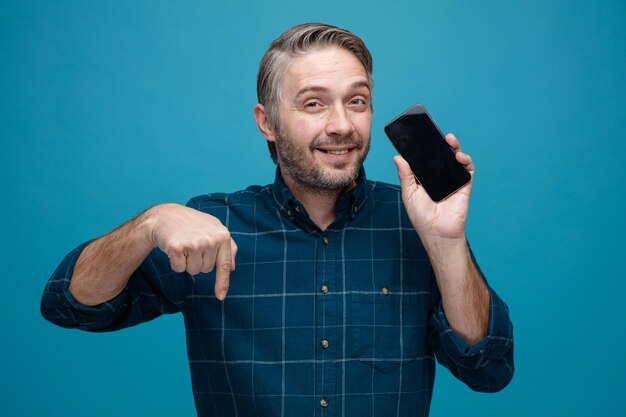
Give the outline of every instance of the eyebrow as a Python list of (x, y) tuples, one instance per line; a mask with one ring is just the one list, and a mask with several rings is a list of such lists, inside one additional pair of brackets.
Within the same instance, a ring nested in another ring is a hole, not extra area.
[(328, 88), (320, 86), (307, 86), (309, 87), (305, 87), (299, 91), (296, 95), (296, 98), (306, 93), (311, 92), (324, 92), (324, 93), (329, 91)]
[(356, 89), (364, 87), (368, 89), (368, 91), (371, 91), (370, 85), (368, 81), (358, 81), (354, 83), (351, 86), (352, 89)]
[[(309, 86), (302, 89), (296, 94), (296, 98), (308, 92), (320, 92), (325, 93), (329, 91), (329, 89), (325, 87), (319, 86)], [(365, 81), (358, 81), (353, 83), (350, 87), (352, 89), (356, 89), (365, 87), (369, 91), (371, 91), (370, 87), (369, 82)]]

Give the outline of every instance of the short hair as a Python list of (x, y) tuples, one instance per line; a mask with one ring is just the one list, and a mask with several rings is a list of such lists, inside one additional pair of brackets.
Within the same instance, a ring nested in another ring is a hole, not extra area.
[[(334, 26), (318, 23), (307, 23), (292, 27), (273, 41), (260, 62), (257, 78), (257, 90), (258, 102), (264, 106), (270, 124), (277, 132), (280, 128), (278, 118), (278, 108), (281, 98), (280, 84), (285, 70), (294, 58), (305, 54), (313, 50), (331, 46), (337, 46), (345, 49), (352, 53), (364, 67), (370, 84), (370, 89), (373, 89), (373, 81), (372, 77), (373, 63), (372, 57), (363, 40), (349, 31)], [(276, 150), (274, 142), (267, 142), (273, 162), (277, 162)]]

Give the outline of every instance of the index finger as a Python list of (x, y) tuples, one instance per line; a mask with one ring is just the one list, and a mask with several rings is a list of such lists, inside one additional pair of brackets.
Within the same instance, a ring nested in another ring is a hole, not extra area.
[(460, 143), (454, 134), (450, 133), (448, 133), (445, 137), (447, 144), (452, 147), (455, 152), (460, 151), (461, 149)]
[(216, 271), (215, 294), (220, 301), (224, 300), (228, 291), (231, 270), (234, 263), (232, 255), (230, 239), (229, 239), (220, 246), (216, 255)]

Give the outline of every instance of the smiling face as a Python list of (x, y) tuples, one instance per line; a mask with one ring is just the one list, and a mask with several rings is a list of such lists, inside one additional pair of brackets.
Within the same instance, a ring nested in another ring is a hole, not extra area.
[(333, 46), (315, 50), (295, 59), (286, 69), (282, 78), (278, 111), (279, 127), (268, 140), (275, 141), (279, 165), (286, 183), (308, 189), (321, 190), (340, 190), (353, 185), (369, 149), (372, 111), (370, 86), (365, 68), (352, 53), (342, 48)]

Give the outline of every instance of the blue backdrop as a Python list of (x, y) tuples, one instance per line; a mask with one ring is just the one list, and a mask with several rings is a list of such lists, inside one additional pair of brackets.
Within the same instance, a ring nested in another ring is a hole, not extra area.
[(88, 238), (103, 234), (150, 205), (167, 201), (183, 203), (191, 196), (212, 191), (228, 191), (273, 181), (274, 169), (252, 117), (257, 65), (269, 42), (288, 27), (306, 21), (322, 21), (345, 27), (362, 36), (373, 53), (376, 86), (372, 149), (366, 165), (369, 178), (398, 183), (392, 159), (394, 152), (381, 130), (386, 122), (415, 102), (425, 103), (443, 130), (455, 132), (476, 162), (477, 172), (468, 233), (478, 259), (493, 286), (509, 304), (516, 329), (516, 376), (507, 390), (495, 395), (473, 393), (439, 367), (431, 415), (529, 416), (625, 415), (624, 349), (623, 296), (626, 289), (624, 198), (626, 89), (626, 3), (622, 1), (337, 1), (297, 2), (40, 1), (1, 0), (0, 9), (0, 174), (2, 190), (2, 288), (0, 361), (0, 416), (109, 416), (113, 415), (192, 416), (194, 412), (181, 316), (168, 316), (138, 327), (111, 334), (92, 334), (55, 328), (39, 316), (39, 299), (46, 280), (65, 253)]

